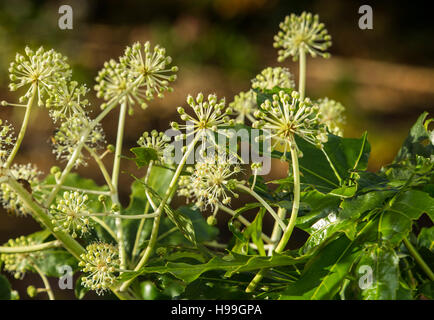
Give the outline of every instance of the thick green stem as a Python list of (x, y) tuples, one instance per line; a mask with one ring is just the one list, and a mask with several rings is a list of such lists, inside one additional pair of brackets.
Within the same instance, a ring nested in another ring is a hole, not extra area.
[(80, 155), (83, 147), (87, 138), (97, 124), (101, 122), (101, 121), (111, 110), (117, 106), (118, 100), (115, 100), (109, 104), (90, 124), (88, 128), (84, 131), (78, 144), (62, 173), (55, 187), (51, 192), (46, 202), (45, 201), (46, 206), (49, 206), (55, 198), (59, 190), (70, 172), (75, 165), (77, 159)]
[[(177, 185), (178, 180), (184, 166), (189, 156), (194, 150), (195, 145), (201, 136), (197, 134), (194, 139), (190, 144), (182, 158), (177, 168), (166, 192), (155, 213), (158, 214), (154, 219), (153, 227), (152, 230), (148, 245), (141, 259), (133, 271), (139, 271), (148, 261), (152, 253), (158, 237), (158, 233), (161, 217), (168, 200), (172, 193), (175, 189)], [(135, 278), (134, 277), (124, 282), (119, 289), (122, 291), (126, 290), (131, 283)]]
[[(271, 245), (268, 252), (268, 256), (271, 256), (277, 244), (277, 242), (280, 238), (282, 234), (282, 230), (279, 226), (277, 222), (275, 222), (273, 228), (271, 236)], [(279, 208), (277, 213), (280, 219), (284, 220), (286, 215), (286, 209), (284, 208)]]
[(15, 253), (25, 253), (39, 251), (52, 248), (60, 247), (62, 244), (60, 241), (56, 240), (48, 242), (39, 244), (38, 244), (26, 246), (14, 247), (10, 247), (4, 246), (0, 247), (0, 253), (14, 254)]
[[(294, 190), (293, 189), (294, 196), (292, 210), (290, 219), (288, 224), (281, 239), (278, 244), (275, 250), (276, 253), (281, 253), (285, 249), (286, 245), (289, 240), (295, 225), (298, 213), (300, 200), (300, 178), (297, 149), (295, 141), (292, 138), (290, 142), (291, 150), (291, 156), (293, 172)], [(250, 283), (246, 289), (246, 292), (251, 292), (255, 289), (258, 284), (262, 279), (267, 269), (261, 269), (258, 273)]]
[(300, 99), (303, 100), (305, 96), (305, 92), (306, 72), (306, 53), (304, 49), (300, 49), (299, 54), (299, 87)]
[(16, 142), (9, 156), (5, 165), (6, 169), (10, 167), (20, 147), (25, 135), (28, 125), (32, 108), (37, 92), (37, 83), (33, 83), (32, 88), (32, 94), (27, 104), (26, 111), (24, 117), (19, 134), (18, 135)]
[(434, 273), (423, 259), (418, 252), (407, 238), (404, 238), (403, 241), (410, 253), (419, 265), (421, 268), (427, 275), (431, 281), (434, 281)]
[(32, 211), (35, 218), (43, 224), (56, 238), (62, 242), (64, 246), (72, 255), (78, 259), (80, 259), (80, 255), (85, 252), (84, 248), (73, 238), (68, 234), (62, 231), (55, 231), (55, 226), (52, 224), (50, 216), (46, 213), (44, 209), (39, 206), (33, 199), (31, 194), (25, 190), (23, 186), (18, 182), (14, 179), (8, 177), (7, 182), (10, 186), (17, 194), (27, 207)]
[(283, 221), (282, 221), (278, 215), (265, 200), (254, 191), (247, 187), (241, 184), (237, 184), (236, 187), (241, 190), (251, 195), (259, 201), (267, 210), (273, 217), (282, 229), (283, 230), (285, 230), (286, 226)]
[[(112, 175), (112, 185), (114, 188), (115, 192), (112, 196), (112, 202), (120, 205), (119, 198), (118, 185), (120, 168), (121, 156), (123, 142), (123, 138), (125, 125), (125, 121), (127, 109), (127, 104), (125, 102), (121, 104), (118, 126), (116, 142), (115, 154)], [(118, 242), (119, 252), (119, 256), (121, 263), (120, 265), (122, 269), (126, 269), (126, 255), (124, 239), (122, 223), (121, 219), (117, 218), (115, 220), (117, 238)], [(115, 214), (121, 215), (120, 211)]]
[[(33, 199), (31, 194), (18, 182), (14, 179), (7, 177), (5, 182), (13, 189), (24, 203), (32, 212), (37, 221), (40, 221), (58, 240), (62, 242), (64, 248), (72, 254), (76, 259), (80, 260), (80, 255), (85, 252), (85, 249), (73, 238), (68, 234), (62, 231), (55, 231), (55, 226), (52, 224), (50, 216), (46, 213), (44, 209), (37, 204)], [(110, 288), (119, 299), (128, 299), (132, 298), (128, 294), (119, 292), (117, 287), (112, 286)]]

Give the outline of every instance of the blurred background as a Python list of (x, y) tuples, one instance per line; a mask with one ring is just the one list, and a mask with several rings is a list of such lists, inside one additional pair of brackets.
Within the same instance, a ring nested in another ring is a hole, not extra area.
[[(129, 150), (143, 132), (155, 129), (164, 131), (171, 120), (176, 118), (176, 107), (184, 105), (187, 94), (214, 93), (230, 102), (238, 92), (248, 90), (252, 78), (267, 66), (277, 66), (277, 52), (272, 45), (280, 21), (289, 13), (300, 13), (304, 10), (319, 14), (332, 37), (331, 59), (309, 58), (307, 64), (307, 95), (314, 99), (326, 96), (341, 102), (347, 109), (347, 122), (343, 132), (346, 137), (359, 137), (366, 129), (372, 149), (369, 170), (374, 171), (391, 162), (413, 123), (422, 111), (434, 111), (434, 25), (431, 12), (425, 8), (424, 1), (406, 1), (399, 4), (395, 1), (363, 1), (313, 0), (295, 1), (271, 0), (131, 1), (100, 0), (86, 1), (0, 0), (0, 100), (16, 101), (16, 94), (8, 91), (8, 67), (16, 52), (23, 52), (25, 46), (53, 48), (68, 57), (73, 69), (73, 78), (93, 88), (93, 79), (106, 60), (122, 55), (124, 48), (136, 41), (158, 43), (165, 47), (179, 69), (178, 78), (174, 85), (174, 92), (152, 102), (146, 111), (137, 110), (133, 117), (128, 117), (124, 143), (124, 155), (131, 156)], [(49, 143), (54, 127), (45, 109), (39, 108), (33, 114), (29, 130), (16, 161), (20, 163), (33, 162), (46, 174), (56, 162)], [(40, 227), (30, 218), (18, 218), (0, 211), (0, 244), (10, 238), (36, 231)], [(58, 26), (59, 6), (67, 3), (73, 7), (73, 30), (60, 30)], [(373, 7), (373, 30), (360, 30), (358, 9), (364, 3)], [(12, 123), (18, 132), (24, 110), (1, 106), (0, 117)], [(116, 135), (117, 111), (103, 121), (108, 143), (113, 143)], [(102, 183), (102, 178), (93, 165), (79, 169), (80, 174)], [(127, 203), (131, 178), (125, 173), (121, 178), (123, 202)], [(285, 176), (287, 168), (277, 160), (270, 176), (279, 177)], [(131, 161), (124, 161), (122, 170), (140, 174)], [(298, 78), (298, 65), (289, 61), (282, 63)], [(92, 90), (89, 97), (97, 111), (99, 103)], [(30, 274), (25, 276), (28, 282), (41, 280)], [(12, 281), (14, 286), (26, 288), (22, 282)]]

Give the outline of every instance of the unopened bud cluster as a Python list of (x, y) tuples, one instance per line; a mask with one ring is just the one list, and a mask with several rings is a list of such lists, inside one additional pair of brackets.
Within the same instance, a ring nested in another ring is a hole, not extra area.
[[(16, 279), (19, 279), (23, 277), (26, 271), (30, 270), (32, 268), (32, 264), (43, 256), (43, 252), (33, 251), (35, 252), (19, 253), (4, 253), (0, 255), (0, 261), (3, 261), (5, 270), (13, 274)], [(24, 236), (15, 239), (11, 239), (3, 246), (10, 247), (21, 247), (34, 245), (36, 244), (35, 240)]]
[[(3, 207), (9, 212), (14, 213), (17, 215), (28, 215), (31, 211), (25, 204), (15, 191), (6, 183), (2, 183), (0, 186), (0, 197)], [(18, 181), (22, 180), (24, 183), (29, 184), (33, 191), (38, 191), (39, 187), (39, 181), (38, 176), (42, 173), (34, 165), (30, 164), (25, 165), (21, 164), (14, 164), (9, 171), (10, 176)]]
[(179, 69), (175, 66), (169, 67), (172, 59), (166, 55), (165, 49), (157, 45), (152, 51), (149, 41), (143, 45), (137, 42), (131, 47), (127, 47), (123, 56), (119, 58), (119, 62), (112, 60), (106, 62), (96, 78), (97, 84), (95, 88), (98, 97), (102, 97), (105, 100), (111, 102), (117, 99), (121, 103), (127, 103), (130, 107), (136, 103), (140, 105), (143, 109), (147, 107), (146, 101), (153, 99), (154, 95), (162, 98), (164, 92), (173, 90), (168, 84), (176, 79), (175, 73)]
[(225, 108), (225, 98), (218, 100), (216, 94), (210, 94), (205, 101), (204, 99), (204, 95), (200, 92), (195, 99), (190, 94), (187, 98), (187, 102), (188, 104), (194, 112), (193, 116), (186, 113), (183, 107), (178, 107), (177, 111), (180, 115), (181, 119), (187, 123), (185, 125), (181, 125), (175, 122), (170, 123), (174, 130), (185, 129), (186, 133), (184, 137), (191, 135), (198, 135), (204, 138), (213, 132), (217, 132), (218, 128), (224, 125), (233, 125), (234, 122), (229, 117), (232, 113), (232, 108)]
[(15, 91), (19, 88), (28, 85), (30, 86), (25, 94), (20, 98), (20, 102), (26, 102), (33, 94), (33, 90), (37, 90), (38, 105), (42, 106), (45, 99), (59, 82), (70, 78), (71, 71), (66, 61), (68, 59), (53, 50), (46, 51), (41, 46), (36, 52), (27, 47), (25, 49), (25, 55), (16, 54), (15, 61), (11, 62), (9, 70), (11, 80), (9, 87), (11, 91)]
[[(86, 138), (84, 141), (85, 147), (94, 150), (101, 146), (105, 141), (105, 136), (100, 124), (91, 127), (90, 119), (83, 115), (74, 115), (66, 121), (62, 122), (53, 139), (53, 152), (56, 156), (57, 159), (69, 161), (75, 151), (78, 144), (82, 142), (82, 137), (85, 136)], [(83, 153), (80, 153), (75, 162), (75, 167), (82, 165), (86, 165), (86, 161)], [(89, 130), (91, 131), (88, 135), (84, 134)]]
[(115, 274), (120, 264), (117, 248), (113, 245), (105, 243), (94, 243), (86, 246), (86, 252), (81, 255), (79, 265), (84, 273), (88, 273), (88, 275), (82, 278), (82, 285), (87, 288), (95, 291), (100, 295), (104, 293), (115, 282), (116, 278)]
[(89, 196), (81, 194), (77, 192), (70, 192), (66, 191), (63, 195), (63, 198), (58, 201), (56, 205), (51, 205), (50, 211), (52, 218), (52, 223), (56, 226), (55, 231), (61, 230), (71, 234), (73, 238), (77, 237), (80, 232), (81, 236), (88, 232), (90, 227), (89, 216), (89, 211), (86, 204)]
[(206, 156), (203, 160), (195, 164), (193, 173), (189, 176), (185, 176), (180, 180), (178, 194), (193, 200), (196, 206), (202, 210), (204, 210), (209, 206), (213, 209), (220, 204), (229, 205), (231, 201), (231, 196), (239, 197), (233, 190), (237, 181), (235, 177), (241, 170), (239, 165), (231, 162), (229, 157), (219, 155), (217, 156)]
[(170, 138), (162, 132), (154, 130), (150, 132), (144, 132), (137, 142), (139, 146), (152, 149), (156, 152), (159, 162), (164, 163), (168, 162), (172, 153), (174, 146), (169, 144)]
[(293, 76), (289, 70), (290, 69), (279, 67), (269, 67), (265, 69), (252, 80), (252, 88), (254, 89), (267, 90), (271, 90), (276, 87), (283, 88), (295, 88), (295, 83), (293, 79)]
[(331, 99), (326, 98), (320, 99), (315, 102), (318, 104), (319, 109), (319, 113), (321, 116), (321, 122), (326, 125), (329, 131), (334, 134), (339, 136), (343, 136), (342, 126), (345, 122), (346, 119), (344, 113), (346, 108), (342, 104)]
[(301, 100), (298, 91), (293, 91), (290, 95), (281, 90), (278, 94), (274, 94), (272, 100), (267, 100), (261, 105), (261, 109), (254, 113), (257, 120), (252, 127), (268, 130), (271, 138), (277, 140), (273, 147), (278, 143), (285, 146), (285, 151), (294, 144), (294, 137), (296, 134), (308, 142), (322, 148), (322, 144), (327, 141), (327, 133), (325, 125), (322, 124), (318, 106), (312, 104), (308, 98)]
[(281, 48), (278, 52), (278, 61), (281, 62), (291, 56), (295, 62), (298, 58), (301, 50), (309, 54), (313, 57), (320, 56), (327, 58), (331, 55), (325, 51), (331, 46), (331, 37), (328, 32), (323, 23), (319, 23), (319, 16), (304, 12), (298, 16), (294, 14), (285, 17), (284, 21), (280, 23), (280, 30), (274, 38), (274, 48)]

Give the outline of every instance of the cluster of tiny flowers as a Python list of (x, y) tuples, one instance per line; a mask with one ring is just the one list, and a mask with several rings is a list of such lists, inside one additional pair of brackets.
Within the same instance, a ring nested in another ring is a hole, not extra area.
[(162, 132), (158, 132), (154, 129), (151, 133), (147, 132), (144, 132), (137, 142), (139, 146), (152, 149), (156, 152), (158, 159), (159, 163), (168, 163), (170, 162), (174, 146), (169, 144), (170, 138)]
[[(68, 161), (76, 149), (76, 146), (80, 143), (85, 131), (89, 129), (91, 125), (90, 121), (85, 115), (74, 115), (66, 121), (62, 123), (53, 138), (53, 152), (57, 158)], [(104, 133), (100, 124), (92, 127), (90, 134), (86, 136), (85, 145), (86, 148), (95, 149), (105, 142), (105, 138)], [(81, 152), (75, 163), (75, 167), (82, 165), (87, 165), (83, 154)]]
[(261, 105), (261, 110), (256, 111), (255, 116), (258, 120), (253, 123), (253, 127), (263, 129), (270, 132), (270, 138), (277, 140), (273, 147), (278, 143), (285, 145), (285, 153), (288, 146), (291, 147), (294, 143), (294, 135), (298, 135), (305, 140), (321, 148), (322, 144), (327, 141), (327, 134), (325, 125), (321, 123), (318, 106), (312, 104), (308, 98), (301, 100), (298, 92), (294, 91), (290, 95), (281, 90), (278, 95), (276, 94), (273, 95), (273, 101), (267, 100)]
[[(42, 252), (35, 251), (37, 252), (17, 253), (4, 253), (0, 255), (0, 261), (4, 261), (4, 270), (5, 270), (13, 274), (16, 279), (21, 279), (24, 275), (27, 270), (31, 269), (32, 264), (43, 256)], [(19, 247), (35, 245), (37, 243), (32, 239), (28, 237), (22, 236), (15, 239), (11, 239), (3, 246), (10, 247)]]
[(17, 54), (15, 58), (15, 61), (11, 62), (9, 70), (11, 83), (9, 85), (10, 90), (14, 91), (21, 87), (31, 84), (33, 84), (20, 99), (20, 103), (26, 101), (33, 95), (33, 86), (34, 84), (38, 95), (38, 105), (42, 106), (44, 103), (44, 98), (50, 95), (52, 90), (58, 83), (67, 79), (71, 76), (71, 71), (69, 66), (66, 62), (67, 58), (58, 53), (53, 50), (45, 51), (42, 46), (35, 52), (26, 46), (25, 51), (25, 55)]
[[(3, 207), (9, 211), (14, 213), (18, 215), (26, 215), (31, 212), (25, 205), (24, 203), (14, 190), (6, 183), (2, 183), (0, 186), (0, 197)], [(32, 192), (36, 192), (39, 191), (39, 181), (38, 177), (41, 173), (34, 165), (30, 164), (24, 165), (20, 164), (20, 165), (15, 164), (10, 168), (9, 173), (11, 177), (17, 180), (22, 180), (29, 184), (32, 188)]]
[(232, 108), (225, 108), (225, 99), (217, 100), (217, 96), (213, 94), (208, 95), (206, 102), (202, 93), (199, 93), (195, 100), (190, 94), (187, 98), (187, 102), (194, 112), (194, 116), (188, 115), (183, 108), (179, 106), (177, 110), (182, 120), (186, 122), (185, 126), (174, 122), (171, 123), (172, 128), (176, 130), (183, 129), (187, 132), (182, 137), (184, 138), (191, 135), (197, 135), (202, 138), (202, 141), (206, 140), (207, 136), (210, 140), (214, 141), (214, 132), (217, 132), (219, 128), (224, 125), (233, 125), (234, 121), (229, 118), (232, 113)]
[(104, 293), (116, 280), (115, 272), (119, 268), (120, 262), (118, 255), (118, 251), (115, 246), (105, 243), (94, 243), (86, 246), (86, 252), (80, 256), (81, 260), (78, 265), (82, 267), (82, 271), (90, 274), (82, 278), (82, 282), (83, 286), (89, 289), (94, 290), (100, 295)]
[(206, 156), (203, 160), (196, 163), (192, 174), (188, 176), (184, 176), (179, 182), (179, 187), (178, 194), (189, 199), (194, 199), (195, 205), (203, 211), (209, 206), (213, 209), (220, 204), (229, 205), (231, 201), (231, 196), (238, 197), (232, 190), (237, 180), (233, 177), (242, 170), (240, 166), (232, 161), (226, 156), (219, 155), (217, 156)]
[(233, 98), (235, 100), (228, 105), (233, 109), (236, 116), (235, 122), (239, 123), (245, 123), (246, 118), (247, 119), (252, 122), (254, 121), (253, 114), (257, 109), (256, 94), (252, 89), (246, 92), (241, 92)]
[(76, 114), (85, 114), (86, 107), (89, 105), (89, 101), (85, 97), (88, 91), (89, 91), (86, 85), (80, 85), (75, 80), (70, 82), (63, 82), (57, 86), (53, 91), (51, 97), (47, 99), (46, 104), (46, 108), (51, 108), (50, 112), (50, 116), (56, 121), (60, 119), (67, 119), (71, 117)]
[(341, 127), (345, 122), (346, 119), (344, 113), (346, 108), (342, 104), (331, 99), (325, 98), (324, 99), (320, 99), (316, 101), (319, 107), (319, 113), (321, 116), (321, 122), (326, 125), (330, 132), (336, 135), (340, 136), (344, 135), (342, 130)]
[(293, 14), (286, 16), (284, 21), (280, 23), (280, 30), (274, 38), (274, 48), (283, 48), (278, 51), (278, 61), (282, 61), (291, 56), (295, 62), (298, 58), (301, 49), (310, 54), (312, 57), (321, 56), (325, 58), (329, 58), (329, 53), (324, 52), (331, 46), (331, 37), (328, 33), (323, 23), (319, 23), (319, 16), (304, 12), (299, 16)]
[(89, 231), (89, 212), (86, 203), (88, 199), (88, 195), (83, 195), (76, 192), (64, 192), (62, 199), (57, 202), (57, 205), (52, 205), (50, 211), (52, 218), (52, 223), (56, 226), (54, 231), (62, 230), (71, 234), (74, 239), (79, 235), (76, 233), (80, 232), (82, 236)]
[(172, 90), (168, 82), (172, 82), (176, 79), (176, 75), (170, 74), (178, 70), (177, 66), (169, 67), (172, 59), (166, 55), (165, 49), (157, 45), (151, 50), (149, 41), (142, 46), (140, 43), (136, 43), (131, 47), (126, 47), (124, 56), (120, 57), (118, 62), (111, 60), (105, 63), (103, 68), (96, 78), (97, 84), (95, 88), (98, 97), (101, 97), (109, 103), (117, 99), (121, 103), (127, 103), (130, 107), (130, 112), (132, 112), (131, 105), (137, 103), (143, 108), (147, 107), (146, 101), (152, 100), (155, 94), (159, 97), (163, 97), (163, 92)]
[(3, 166), (9, 155), (10, 151), (10, 147), (12, 147), (15, 141), (14, 134), (14, 130), (12, 126), (6, 122), (5, 124), (0, 118), (0, 167), (4, 167)]
[(252, 80), (252, 88), (255, 89), (266, 90), (270, 90), (275, 87), (284, 88), (295, 88), (295, 83), (293, 79), (293, 76), (289, 70), (290, 69), (279, 67), (269, 67), (265, 69)]

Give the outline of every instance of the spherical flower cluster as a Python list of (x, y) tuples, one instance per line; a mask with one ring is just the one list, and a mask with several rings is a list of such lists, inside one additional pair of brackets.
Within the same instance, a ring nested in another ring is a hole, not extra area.
[(250, 90), (246, 92), (241, 92), (234, 97), (234, 101), (229, 104), (229, 105), (237, 116), (235, 120), (238, 123), (245, 123), (246, 118), (247, 119), (252, 122), (254, 121), (253, 114), (257, 109), (256, 94), (253, 90)]
[(331, 46), (331, 37), (328, 33), (323, 23), (319, 23), (319, 16), (304, 12), (299, 16), (293, 14), (286, 16), (284, 21), (279, 25), (281, 30), (274, 38), (274, 48), (283, 48), (278, 51), (278, 61), (282, 61), (292, 55), (294, 62), (298, 59), (301, 49), (313, 57), (320, 56), (326, 58), (330, 57), (329, 53), (324, 52)]
[(90, 226), (89, 217), (89, 212), (86, 203), (88, 199), (88, 195), (83, 195), (76, 192), (64, 192), (63, 197), (56, 205), (52, 205), (50, 211), (52, 218), (52, 223), (56, 226), (54, 231), (62, 230), (71, 234), (74, 239), (79, 235), (76, 233), (80, 232), (82, 236), (89, 231)]
[(323, 98), (325, 99), (320, 99), (316, 102), (319, 107), (319, 113), (321, 116), (321, 122), (326, 125), (330, 132), (341, 137), (343, 134), (341, 127), (345, 122), (345, 117), (344, 113), (346, 108), (340, 103), (328, 98)]
[(112, 60), (106, 62), (96, 78), (97, 84), (95, 87), (98, 97), (101, 97), (109, 103), (117, 99), (121, 103), (125, 103), (129, 105), (131, 113), (131, 106), (137, 103), (143, 108), (147, 107), (146, 101), (152, 100), (155, 94), (159, 97), (163, 97), (163, 92), (173, 90), (169, 86), (169, 82), (173, 82), (176, 78), (176, 75), (172, 74), (178, 70), (176, 66), (170, 67), (171, 58), (166, 56), (165, 49), (157, 45), (151, 50), (149, 41), (142, 46), (140, 43), (136, 43), (131, 47), (127, 47), (124, 56), (120, 57), (119, 62)]
[(86, 246), (86, 252), (80, 256), (81, 260), (78, 265), (82, 267), (82, 271), (90, 274), (82, 278), (82, 282), (83, 286), (92, 290), (96, 290), (97, 294), (101, 295), (115, 282), (116, 278), (115, 273), (119, 267), (120, 263), (118, 256), (118, 251), (115, 246), (105, 243), (94, 243)]
[(232, 108), (225, 108), (225, 99), (217, 100), (217, 96), (213, 94), (208, 95), (206, 102), (202, 93), (199, 93), (195, 100), (190, 94), (187, 98), (187, 102), (194, 112), (194, 116), (188, 115), (183, 108), (179, 106), (177, 110), (182, 120), (186, 122), (186, 125), (181, 125), (175, 122), (170, 123), (174, 130), (185, 129), (187, 133), (182, 136), (185, 137), (193, 135), (201, 137), (203, 142), (209, 138), (209, 140), (214, 141), (214, 133), (218, 131), (219, 127), (226, 125), (233, 125), (233, 121), (229, 117), (232, 113)]
[(15, 139), (14, 134), (14, 130), (12, 126), (6, 122), (4, 123), (0, 118), (0, 167), (3, 167), (8, 157), (10, 152), (10, 148), (14, 145)]
[(231, 195), (238, 198), (238, 194), (233, 191), (234, 185), (237, 181), (234, 176), (241, 171), (240, 166), (232, 161), (230, 157), (220, 155), (215, 156), (207, 156), (202, 160), (195, 164), (193, 173), (189, 176), (184, 176), (179, 182), (179, 186), (178, 195), (184, 196), (188, 199), (193, 199), (197, 207), (204, 211), (209, 205), (212, 209), (220, 204), (229, 205), (231, 201)]
[(278, 95), (273, 95), (273, 101), (267, 100), (260, 106), (262, 110), (258, 110), (254, 115), (258, 119), (253, 125), (253, 127), (263, 129), (270, 132), (270, 138), (275, 139), (276, 141), (273, 148), (279, 143), (285, 146), (284, 152), (286, 153), (288, 147), (294, 146), (294, 135), (298, 135), (305, 140), (321, 148), (322, 144), (327, 141), (327, 134), (325, 125), (321, 123), (318, 106), (312, 104), (308, 98), (301, 101), (298, 92), (294, 91), (290, 95), (281, 90)]
[(58, 85), (52, 93), (51, 97), (47, 99), (46, 104), (47, 108), (51, 108), (50, 112), (50, 116), (56, 121), (60, 119), (67, 119), (77, 114), (81, 114), (82, 115), (86, 113), (86, 108), (89, 104), (89, 102), (85, 97), (88, 91), (89, 91), (86, 85), (79, 85), (77, 81), (66, 82), (64, 81)]
[[(26, 215), (30, 213), (30, 211), (21, 199), (11, 187), (6, 183), (2, 183), (0, 186), (0, 197), (3, 207), (9, 211), (18, 215)], [(19, 164), (21, 165), (14, 164), (9, 171), (10, 176), (18, 181), (22, 180), (23, 183), (30, 184), (33, 193), (39, 190), (39, 181), (38, 176), (42, 173), (34, 165), (30, 164), (25, 165)]]
[[(13, 274), (16, 279), (19, 279), (23, 277), (26, 271), (31, 269), (34, 262), (42, 258), (43, 257), (43, 253), (39, 251), (34, 252), (20, 253), (4, 253), (0, 255), (0, 261), (4, 261), (4, 270), (5, 270)], [(3, 246), (10, 247), (19, 247), (35, 245), (36, 244), (35, 240), (24, 236), (15, 239), (11, 239)]]
[(252, 80), (252, 88), (254, 89), (267, 90), (271, 90), (275, 87), (284, 88), (295, 88), (295, 83), (293, 79), (293, 75), (290, 73), (289, 69), (280, 67), (269, 67), (265, 69)]
[(25, 55), (17, 54), (14, 62), (11, 62), (9, 70), (11, 83), (9, 85), (10, 90), (14, 91), (21, 87), (28, 85), (31, 85), (25, 94), (20, 99), (21, 102), (27, 101), (33, 94), (33, 90), (37, 90), (38, 100), (38, 105), (42, 106), (44, 103), (44, 98), (49, 95), (51, 91), (58, 83), (67, 79), (71, 76), (71, 71), (69, 66), (66, 62), (67, 58), (58, 53), (53, 50), (45, 51), (42, 46), (35, 52), (26, 46), (25, 51)]
[[(84, 135), (85, 130), (87, 130), (92, 126), (90, 121), (85, 115), (74, 115), (66, 121), (62, 123), (53, 138), (53, 152), (57, 158), (68, 161), (71, 157)], [(105, 142), (104, 133), (100, 124), (93, 126), (90, 133), (86, 138), (84, 142), (85, 148), (96, 149)], [(82, 164), (83, 165), (87, 165), (83, 154), (81, 152), (75, 163), (75, 168)]]
[(137, 142), (139, 146), (152, 149), (156, 152), (158, 159), (159, 163), (166, 163), (170, 162), (174, 146), (169, 144), (170, 138), (162, 132), (158, 132), (154, 129), (151, 133), (147, 132), (144, 132)]

